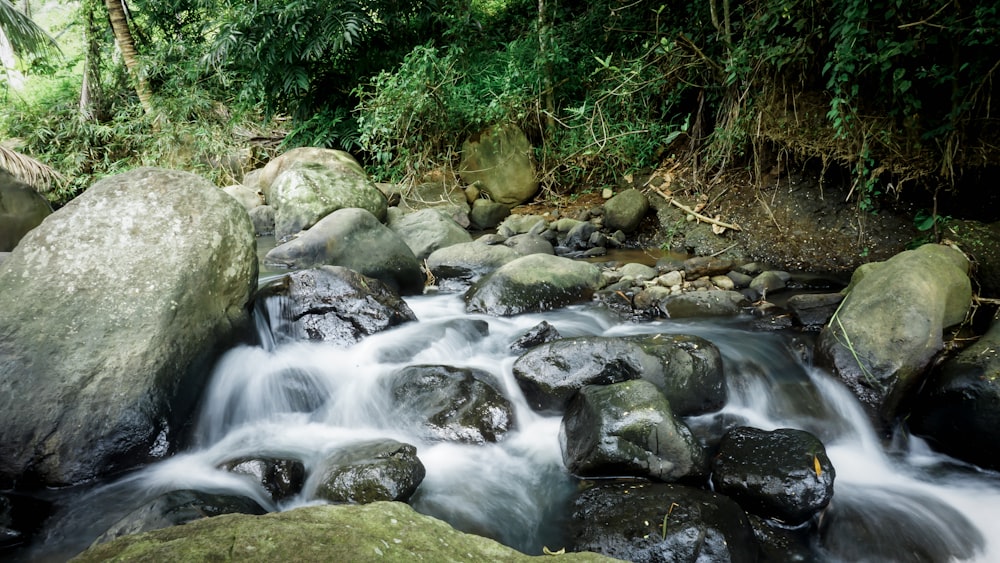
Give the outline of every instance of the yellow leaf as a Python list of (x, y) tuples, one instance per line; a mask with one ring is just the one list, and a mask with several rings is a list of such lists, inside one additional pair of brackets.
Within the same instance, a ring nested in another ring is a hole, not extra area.
[(557, 551), (551, 551), (547, 546), (543, 546), (543, 554), (548, 555), (562, 555), (566, 553), (565, 547)]
[(814, 455), (813, 459), (814, 463), (814, 469), (816, 474), (818, 478), (822, 476), (822, 470), (820, 462), (818, 459), (818, 457)]

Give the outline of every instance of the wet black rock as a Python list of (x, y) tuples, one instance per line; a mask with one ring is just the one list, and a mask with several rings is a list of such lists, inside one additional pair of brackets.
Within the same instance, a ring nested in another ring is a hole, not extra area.
[(426, 473), (425, 468), (416, 455), (416, 448), (412, 445), (387, 439), (361, 442), (344, 446), (336, 450), (320, 464), (308, 481), (306, 488), (309, 497), (334, 502), (346, 502), (364, 504), (379, 501), (406, 501), (413, 495)]
[(226, 461), (220, 467), (232, 473), (250, 476), (268, 493), (273, 501), (277, 503), (288, 499), (301, 492), (305, 479), (305, 470), (304, 465), (300, 460), (266, 457), (254, 458), (245, 457)]
[(815, 436), (802, 430), (786, 429), (767, 431), (749, 427), (738, 427), (728, 432), (719, 444), (719, 451), (712, 463), (712, 480), (715, 490), (736, 500), (745, 510), (766, 518), (772, 518), (788, 524), (799, 524), (808, 520), (829, 504), (833, 496), (835, 472), (822, 443)]
[(787, 307), (792, 313), (796, 321), (802, 326), (809, 328), (820, 328), (828, 322), (836, 311), (845, 296), (840, 293), (827, 293), (823, 294), (800, 294), (790, 297), (787, 302)]
[(482, 370), (441, 365), (416, 365), (407, 367), (393, 374), (390, 383), (390, 394), (395, 415), (395, 422), (412, 431), (416, 429), (428, 441), (442, 440), (478, 444), (499, 441), (514, 425), (514, 408), (500, 390), (496, 379), (489, 373)]
[(635, 563), (681, 563), (712, 562), (751, 563), (758, 560), (758, 546), (746, 514), (735, 502), (721, 495), (681, 485), (650, 483), (635, 484), (611, 482), (599, 484), (580, 493), (574, 501), (570, 529), (569, 550), (595, 552)]
[(555, 327), (543, 320), (537, 325), (520, 336), (510, 346), (511, 350), (515, 352), (524, 352), (539, 345), (561, 339), (561, 335)]
[(278, 299), (279, 312), (270, 319), (272, 330), (278, 338), (322, 341), (348, 346), (370, 335), (416, 319), (412, 311), (399, 295), (382, 282), (341, 266), (323, 266), (313, 269), (296, 271), (263, 288), (258, 295), (257, 300)]

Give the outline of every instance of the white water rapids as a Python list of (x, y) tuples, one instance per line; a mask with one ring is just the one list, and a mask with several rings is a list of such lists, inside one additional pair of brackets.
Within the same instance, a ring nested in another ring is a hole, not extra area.
[[(833, 505), (850, 524), (849, 533), (830, 532), (826, 545), (814, 546), (816, 558), (825, 561), (924, 561), (936, 546), (976, 546), (977, 561), (1000, 561), (1000, 475), (976, 469), (930, 451), (917, 439), (901, 440), (889, 448), (876, 436), (856, 400), (838, 383), (809, 364), (808, 345), (791, 336), (747, 330), (745, 319), (621, 323), (598, 307), (579, 306), (542, 314), (502, 318), (466, 314), (459, 295), (429, 295), (407, 299), (419, 320), (370, 337), (347, 349), (320, 343), (274, 341), (265, 329), (261, 345), (235, 347), (222, 358), (211, 377), (195, 429), (194, 448), (81, 495), (48, 526), (37, 559), (51, 559), (80, 550), (124, 514), (166, 490), (188, 489), (248, 495), (269, 510), (286, 510), (306, 503), (312, 482), (298, 499), (276, 507), (256, 484), (216, 468), (219, 463), (244, 455), (301, 458), (308, 471), (340, 444), (368, 438), (391, 438), (416, 445), (427, 475), (411, 502), (418, 511), (446, 520), (459, 529), (488, 536), (533, 555), (545, 545), (557, 549), (575, 481), (564, 469), (560, 451), (558, 418), (540, 416), (529, 409), (511, 373), (516, 356), (508, 346), (524, 332), (546, 319), (565, 337), (584, 335), (619, 335), (662, 332), (698, 335), (715, 343), (722, 350), (730, 398), (724, 411), (690, 420), (691, 426), (710, 425), (721, 417), (738, 417), (743, 423), (765, 429), (788, 427), (808, 430), (823, 440), (836, 471)], [(501, 442), (484, 446), (424, 442), (410, 429), (398, 424), (385, 394), (385, 376), (414, 364), (442, 364), (483, 369), (494, 374), (515, 406), (516, 426)], [(490, 323), (487, 337), (467, 328), (470, 317)], [(931, 545), (928, 552), (914, 551), (912, 545)]]

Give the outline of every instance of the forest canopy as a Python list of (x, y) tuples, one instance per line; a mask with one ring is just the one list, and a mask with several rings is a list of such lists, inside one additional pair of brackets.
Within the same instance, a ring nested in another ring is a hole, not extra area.
[[(496, 122), (513, 122), (523, 127), (535, 145), (545, 186), (562, 194), (656, 166), (672, 154), (708, 171), (741, 166), (758, 175), (777, 158), (848, 169), (854, 182), (853, 197), (866, 209), (881, 195), (908, 186), (951, 190), (999, 163), (1000, 127), (992, 110), (993, 82), (1000, 66), (1000, 16), (996, 2), (881, 0), (700, 0), (688, 2), (609, 0), (583, 3), (552, 0), (385, 0), (351, 1), (119, 0), (49, 3), (1, 1), (40, 22), (44, 5), (51, 35), (61, 35), (62, 54), (23, 51), (4, 77), (6, 111), (0, 121), (1, 139), (17, 139), (15, 150), (38, 159), (69, 179), (51, 191), (54, 201), (69, 199), (100, 175), (151, 162), (196, 170), (224, 183), (240, 172), (221, 163), (235, 153), (252, 164), (286, 148), (305, 145), (341, 148), (354, 153), (380, 180), (405, 181), (454, 162), (463, 139)], [(11, 72), (28, 74), (28, 87), (15, 88)]]

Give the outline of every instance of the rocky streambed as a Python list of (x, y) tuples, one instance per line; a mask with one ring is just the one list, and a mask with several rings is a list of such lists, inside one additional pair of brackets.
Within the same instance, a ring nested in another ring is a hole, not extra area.
[[(460, 201), (424, 213), (390, 205), (353, 178), (341, 208), (316, 210), (292, 182), (332, 173), (356, 177), (358, 170), (338, 156), (331, 166), (283, 164), (274, 176), (281, 205), (238, 204), (191, 175), (146, 169), (105, 180), (29, 233), (0, 266), (0, 380), (7, 420), (0, 441), (0, 527), (13, 558), (65, 559), (98, 542), (82, 559), (181, 558), (229, 533), (229, 553), (312, 560), (429, 557), (437, 560), (516, 559), (548, 552), (592, 552), (633, 561), (880, 560), (988, 559), (994, 555), (1000, 483), (992, 447), (992, 331), (953, 360), (945, 361), (948, 328), (963, 323), (973, 302), (968, 259), (950, 246), (928, 245), (857, 270), (846, 291), (838, 280), (808, 277), (724, 256), (621, 262), (600, 256), (628, 243), (649, 215), (637, 190), (574, 218), (496, 211), (475, 218), (493, 233), (474, 239), (463, 226)], [(253, 234), (282, 226), (287, 232), (263, 260), (295, 271), (266, 275), (257, 291)], [(169, 252), (156, 238), (171, 234)]]

